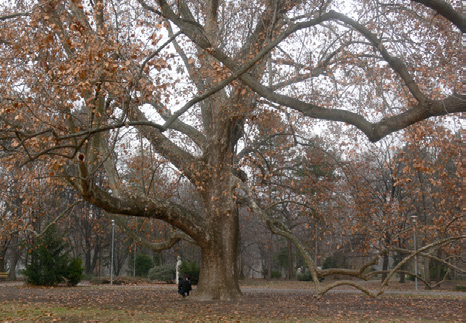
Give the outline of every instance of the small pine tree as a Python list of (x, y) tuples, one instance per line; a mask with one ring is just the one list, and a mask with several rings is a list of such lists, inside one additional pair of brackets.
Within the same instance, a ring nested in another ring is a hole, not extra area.
[(75, 286), (82, 280), (83, 276), (84, 269), (82, 266), (82, 260), (78, 258), (73, 258), (68, 265), (66, 272), (65, 278), (67, 279), (67, 284), (70, 286)]
[(74, 258), (70, 261), (69, 256), (68, 245), (65, 243), (62, 235), (58, 234), (56, 227), (53, 225), (39, 238), (34, 241), (32, 247), (29, 252), (30, 261), (26, 266), (24, 273), (27, 279), (28, 284), (40, 286), (54, 286), (66, 280), (69, 285), (73, 286), (77, 285), (82, 278), (83, 271), (81, 259)]
[(66, 250), (67, 246), (63, 241), (63, 237), (58, 234), (55, 226), (51, 226), (43, 235), (35, 240), (29, 252), (30, 258), (30, 262), (26, 267), (24, 274), (26, 277), (29, 284), (41, 286), (54, 286), (64, 281), (64, 277), (67, 269), (69, 256)]
[(149, 255), (141, 254), (137, 254), (136, 259), (136, 276), (141, 277), (147, 277), (149, 271), (153, 266), (153, 259)]

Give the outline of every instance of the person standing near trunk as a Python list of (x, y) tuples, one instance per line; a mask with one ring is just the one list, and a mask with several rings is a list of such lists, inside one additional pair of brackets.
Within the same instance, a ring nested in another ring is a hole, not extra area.
[(184, 297), (189, 296), (189, 294), (192, 289), (191, 283), (188, 277), (187, 276), (184, 280), (181, 278), (179, 278), (178, 289), (178, 293)]

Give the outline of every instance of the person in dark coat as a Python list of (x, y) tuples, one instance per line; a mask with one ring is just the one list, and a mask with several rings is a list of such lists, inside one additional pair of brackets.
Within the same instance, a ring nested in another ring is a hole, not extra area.
[(178, 293), (184, 297), (189, 296), (189, 292), (192, 290), (191, 283), (187, 277), (184, 281), (181, 277), (179, 280), (178, 287)]

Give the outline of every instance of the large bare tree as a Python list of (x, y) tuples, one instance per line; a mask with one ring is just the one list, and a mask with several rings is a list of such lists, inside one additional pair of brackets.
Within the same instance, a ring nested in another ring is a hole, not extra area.
[[(396, 1), (266, 0), (237, 1), (221, 0), (124, 0), (68, 0), (24, 0), (12, 8), (5, 3), (1, 19), (0, 143), (8, 158), (21, 158), (23, 163), (47, 162), (50, 176), (63, 177), (89, 202), (111, 213), (161, 219), (178, 229), (169, 245), (185, 235), (202, 249), (201, 277), (195, 294), (201, 299), (234, 299), (240, 297), (237, 262), (239, 229), (237, 203), (244, 202), (255, 212), (263, 213), (253, 195), (236, 153), (251, 142), (244, 137), (244, 128), (252, 129), (263, 111), (276, 110), (291, 126), (311, 135), (313, 126), (298, 117), (336, 121), (358, 127), (372, 142), (430, 117), (466, 111), (463, 94), (459, 94), (458, 72), (461, 64), (460, 36), (464, 29), (464, 18), (452, 4), (445, 1)], [(201, 205), (186, 205), (169, 198), (135, 188), (121, 175), (127, 171), (121, 163), (139, 137), (151, 145), (154, 154), (171, 164), (195, 189)], [(264, 213), (264, 219), (274, 231), (287, 236), (287, 230)], [(105, 180), (96, 180), (95, 173), (105, 171)]]

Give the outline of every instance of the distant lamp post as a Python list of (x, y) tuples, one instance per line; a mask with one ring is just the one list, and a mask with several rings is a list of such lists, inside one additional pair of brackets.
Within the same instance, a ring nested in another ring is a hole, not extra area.
[(112, 237), (111, 252), (111, 256), (110, 273), (110, 284), (113, 285), (113, 268), (114, 250), (114, 229), (115, 223), (113, 219), (112, 220)]
[[(411, 218), (413, 222), (413, 230), (414, 246), (414, 250), (415, 254), (417, 251), (416, 232), (417, 215), (412, 215)], [(418, 266), (417, 255), (416, 253), (415, 255), (415, 264), (414, 262), (415, 270), (415, 289), (417, 292), (418, 288), (418, 277), (417, 279), (418, 271)]]

